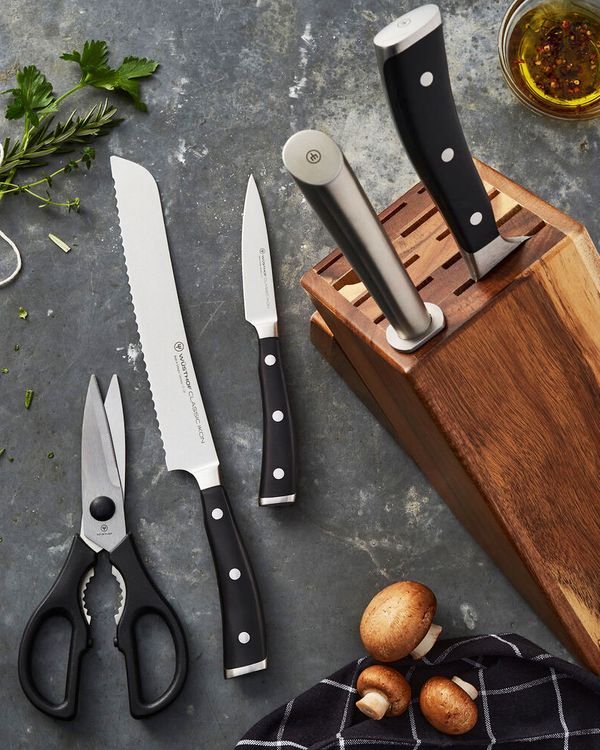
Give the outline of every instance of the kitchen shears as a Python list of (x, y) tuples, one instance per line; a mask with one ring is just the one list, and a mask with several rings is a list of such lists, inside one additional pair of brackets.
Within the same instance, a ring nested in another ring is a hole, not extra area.
[[(125, 434), (124, 415), (118, 378), (113, 376), (104, 403), (96, 378), (93, 374), (90, 380), (84, 409), (81, 452), (82, 516), (80, 532), (74, 536), (66, 561), (51, 589), (29, 619), (22, 637), (18, 659), (19, 678), (24, 692), (33, 705), (46, 714), (57, 718), (72, 719), (77, 711), (80, 664), (83, 655), (91, 645), (90, 629), (91, 617), (85, 607), (84, 594), (87, 584), (93, 575), (97, 557), (104, 549), (107, 553), (122, 594), (119, 610), (115, 616), (116, 628), (115, 646), (125, 655), (130, 711), (133, 718), (142, 718), (156, 713), (171, 703), (182, 689), (187, 673), (187, 648), (185, 636), (178, 616), (153, 584), (137, 552), (132, 534), (127, 532), (124, 509), (125, 465)], [(136, 622), (147, 613), (159, 616), (169, 628), (175, 651), (175, 668), (171, 683), (160, 697), (149, 702), (145, 697), (141, 678), (136, 633)], [(63, 617), (70, 623), (71, 633), (64, 700), (54, 703), (44, 696), (37, 685), (32, 669), (32, 656), (36, 639), (42, 626), (52, 617)]]

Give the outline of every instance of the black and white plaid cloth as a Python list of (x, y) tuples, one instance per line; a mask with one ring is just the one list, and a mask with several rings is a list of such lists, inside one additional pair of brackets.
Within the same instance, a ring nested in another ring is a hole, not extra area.
[[(464, 747), (476, 750), (522, 750), (526, 748), (550, 750), (600, 750), (600, 678), (572, 664), (552, 656), (517, 634), (476, 636), (439, 642), (424, 659), (414, 662), (410, 657), (395, 665), (412, 685), (413, 699), (408, 711), (400, 718), (388, 718), (378, 722), (369, 719), (355, 709), (357, 677), (373, 660), (364, 658), (350, 664), (261, 720), (236, 745), (239, 750), (250, 748), (280, 748), (284, 750), (342, 750), (355, 747), (382, 750), (408, 748), (423, 750), (442, 747)], [(479, 722), (472, 731), (460, 737), (451, 737), (438, 732), (423, 718), (418, 705), (419, 690), (424, 681), (434, 675), (459, 676), (478, 687)]]

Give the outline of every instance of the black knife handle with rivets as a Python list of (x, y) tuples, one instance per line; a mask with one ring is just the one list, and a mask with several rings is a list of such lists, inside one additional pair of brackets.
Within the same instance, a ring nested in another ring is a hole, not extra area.
[(263, 449), (259, 501), (260, 505), (280, 505), (294, 502), (296, 493), (295, 453), (292, 422), (289, 402), (282, 364), (280, 346), (278, 337), (259, 338), (259, 371), (263, 408)]
[(225, 677), (229, 678), (266, 668), (267, 659), (265, 629), (261, 602), (252, 567), (238, 530), (226, 492), (222, 484), (201, 490), (205, 524), (216, 571), (221, 607)]
[[(30, 617), (23, 634), (20, 645), (18, 659), (18, 673), (21, 686), (25, 694), (33, 705), (48, 716), (61, 719), (72, 719), (77, 713), (79, 677), (82, 656), (91, 644), (89, 626), (82, 610), (80, 591), (81, 583), (85, 575), (96, 562), (97, 554), (76, 534), (73, 539), (67, 558), (51, 589)], [(44, 695), (33, 672), (32, 658), (37, 638), (44, 624), (52, 618), (63, 618), (70, 624), (71, 632), (64, 698), (58, 702), (54, 702)]]
[(439, 208), (462, 250), (473, 253), (484, 247), (499, 235), (489, 199), (472, 159), (456, 109), (451, 87), (442, 29), (441, 18), (439, 25), (424, 36), (400, 51), (378, 51), (382, 76), (391, 110), (401, 139), (418, 174)]

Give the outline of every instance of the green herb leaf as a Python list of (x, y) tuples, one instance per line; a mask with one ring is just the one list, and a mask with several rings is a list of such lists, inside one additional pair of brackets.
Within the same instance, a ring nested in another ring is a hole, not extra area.
[(24, 400), (25, 408), (28, 409), (30, 408), (34, 395), (34, 391), (30, 389), (27, 389), (25, 393), (25, 398)]
[(24, 320), (27, 319), (28, 315), (28, 311), (24, 308), (20, 306), (18, 312), (19, 318)]
[(54, 452), (50, 452), (47, 454), (47, 458), (49, 459), (53, 459), (55, 455)]
[(6, 450), (5, 448), (1, 448), (0, 451), (0, 457), (1, 457), (5, 454)]
[(3, 374), (7, 374), (9, 373), (9, 369), (5, 367), (0, 370), (0, 372)]
[(92, 162), (95, 158), (96, 154), (94, 148), (88, 146), (83, 149), (81, 157), (81, 160), (86, 167), (90, 169)]
[(158, 63), (150, 59), (133, 57), (126, 57), (120, 67), (114, 73), (112, 80), (106, 79), (101, 83), (94, 84), (100, 87), (110, 90), (120, 90), (129, 94), (132, 97), (135, 107), (143, 111), (147, 110), (146, 104), (141, 100), (140, 93), (140, 85), (138, 79), (150, 76), (155, 72), (158, 67)]
[(132, 56), (127, 56), (116, 70), (108, 66), (108, 45), (103, 41), (87, 41), (81, 53), (76, 50), (62, 55), (62, 59), (73, 61), (79, 65), (82, 75), (80, 82), (80, 86), (91, 86), (111, 91), (115, 90), (124, 92), (130, 95), (138, 109), (145, 111), (147, 106), (141, 101), (139, 79), (151, 76), (156, 70), (159, 64), (154, 60)]
[(41, 117), (57, 110), (52, 85), (36, 66), (32, 65), (19, 70), (16, 75), (17, 87), (1, 92), (12, 94), (12, 99), (6, 108), (6, 119), (19, 119), (27, 116), (32, 125), (37, 126)]
[(20, 346), (19, 344), (15, 344), (14, 347), (14, 351), (17, 352), (20, 350)]
[(74, 50), (70, 53), (65, 53), (59, 57), (64, 60), (77, 62), (83, 74), (82, 79), (89, 75), (97, 74), (99, 71), (108, 69), (108, 60), (109, 52), (107, 43), (105, 41), (88, 40), (84, 44), (82, 52)]

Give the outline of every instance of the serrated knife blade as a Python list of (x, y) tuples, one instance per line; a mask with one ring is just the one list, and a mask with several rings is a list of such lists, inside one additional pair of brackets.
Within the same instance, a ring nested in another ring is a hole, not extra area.
[(219, 484), (218, 459), (191, 359), (174, 278), (158, 187), (152, 175), (143, 166), (119, 157), (111, 156), (111, 167), (115, 186), (122, 239), (130, 286), (142, 349), (169, 470), (187, 470), (197, 478), (202, 489)]
[(180, 309), (158, 188), (150, 172), (140, 165), (113, 155), (111, 161), (126, 266), (143, 354), (169, 470), (182, 469), (192, 474), (200, 485), (205, 525), (215, 566), (220, 595), (223, 635), (225, 677), (233, 677), (266, 668), (267, 662), (263, 615), (258, 590), (250, 562), (219, 475), (219, 463), (195, 373)]

